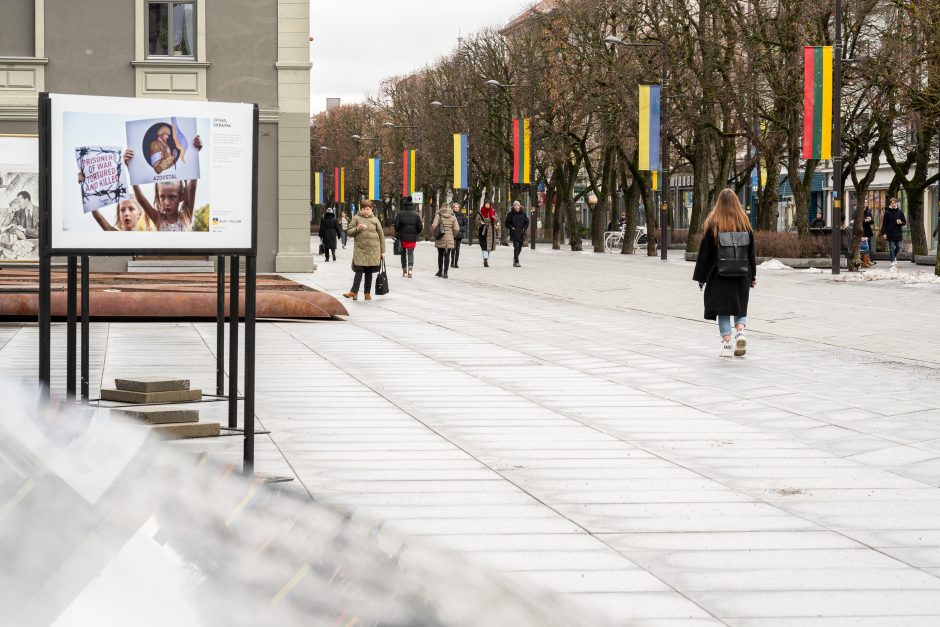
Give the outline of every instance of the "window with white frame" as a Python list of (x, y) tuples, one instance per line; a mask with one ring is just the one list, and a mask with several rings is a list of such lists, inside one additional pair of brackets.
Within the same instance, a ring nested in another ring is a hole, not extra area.
[(167, 57), (187, 59), (196, 59), (196, 29), (195, 0), (184, 1), (176, 0), (146, 0), (146, 29), (147, 57)]

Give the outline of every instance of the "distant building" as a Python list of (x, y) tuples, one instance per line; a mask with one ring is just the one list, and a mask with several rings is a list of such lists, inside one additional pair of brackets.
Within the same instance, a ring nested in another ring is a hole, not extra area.
[(329, 111), (339, 108), (341, 105), (341, 98), (326, 98), (326, 110)]
[[(309, 0), (253, 0), (249, 2), (220, 2), (197, 0), (3, 0), (0, 21), (0, 134), (37, 134), (37, 99), (40, 92), (126, 97), (251, 102), (260, 106), (258, 271), (310, 272), (314, 266), (309, 237), (309, 123), (310, 115)], [(121, 271), (125, 259), (101, 259), (95, 261)]]

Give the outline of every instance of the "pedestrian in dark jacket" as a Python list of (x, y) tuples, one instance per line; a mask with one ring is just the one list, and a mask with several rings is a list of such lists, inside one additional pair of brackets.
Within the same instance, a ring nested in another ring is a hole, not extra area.
[[(705, 221), (703, 227), (704, 234), (699, 250), (693, 278), (704, 290), (705, 319), (717, 320), (722, 340), (721, 357), (742, 356), (746, 353), (747, 342), (744, 333), (747, 320), (747, 313), (750, 289), (756, 287), (756, 263), (753, 232), (749, 220), (733, 190), (724, 188), (719, 195), (717, 202)], [(732, 248), (738, 258), (746, 260), (743, 276), (722, 276), (727, 273), (725, 255), (719, 256), (720, 235), (733, 234), (738, 242), (747, 239), (746, 254), (741, 246)], [(732, 316), (736, 330), (734, 346), (731, 342)]]
[(489, 201), (486, 201), (481, 208), (478, 217), (478, 239), (482, 252), (484, 267), (489, 267), (488, 261), (491, 253), (495, 250), (498, 234), (498, 229), (499, 223), (496, 217), (496, 212)]
[(469, 239), (469, 221), (466, 213), (461, 210), (459, 203), (454, 202), (452, 207), (458, 222), (459, 230), (454, 239), (454, 248), (451, 252), (451, 268), (458, 268), (459, 257), (462, 240), (465, 238)]
[(905, 216), (898, 206), (898, 202), (896, 198), (892, 198), (890, 202), (889, 207), (884, 213), (882, 220), (881, 235), (887, 239), (891, 263), (891, 267), (897, 266), (897, 256), (901, 249), (903, 240), (903, 227), (907, 224)]
[(511, 210), (506, 216), (504, 225), (508, 230), (509, 237), (512, 242), (514, 250), (514, 267), (521, 267), (519, 258), (524, 242), (529, 224), (529, 220), (528, 216), (523, 209), (522, 205), (518, 200), (513, 202)]
[(340, 223), (336, 218), (332, 208), (328, 208), (320, 223), (319, 234), (324, 249), (325, 261), (329, 263), (331, 252), (333, 261), (336, 261), (336, 250), (338, 238), (341, 236)]
[(399, 240), (401, 248), (401, 263), (403, 276), (409, 278), (413, 277), (414, 251), (419, 237), (424, 227), (420, 216), (414, 208), (412, 199), (409, 195), (402, 200), (402, 209), (396, 217), (394, 222), (395, 236)]
[(862, 227), (863, 231), (860, 246), (861, 265), (864, 268), (872, 267), (877, 264), (871, 260), (871, 254), (874, 250), (875, 241), (874, 237), (873, 220), (873, 215), (870, 208), (864, 208)]

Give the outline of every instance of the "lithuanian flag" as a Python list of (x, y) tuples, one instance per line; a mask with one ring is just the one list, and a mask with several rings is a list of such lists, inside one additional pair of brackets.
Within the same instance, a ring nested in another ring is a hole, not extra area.
[(403, 157), (402, 192), (403, 197), (412, 195), (416, 188), (416, 150), (403, 150)]
[(832, 79), (833, 59), (832, 46), (816, 47), (804, 47), (804, 115), (802, 153), (803, 159), (813, 159), (826, 160), (831, 158), (831, 153), (833, 118), (833, 86)]
[(513, 184), (531, 184), (531, 123), (530, 118), (514, 118), (513, 123)]
[(336, 167), (334, 170), (334, 203), (345, 203), (345, 167)]

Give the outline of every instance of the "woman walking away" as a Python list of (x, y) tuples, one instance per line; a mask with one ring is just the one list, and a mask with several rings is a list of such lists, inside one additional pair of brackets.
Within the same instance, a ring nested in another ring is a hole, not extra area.
[(888, 240), (888, 246), (890, 255), (891, 267), (897, 267), (897, 256), (901, 249), (903, 240), (903, 227), (907, 224), (905, 216), (898, 206), (898, 202), (896, 198), (892, 198), (888, 209), (884, 211), (881, 230), (882, 236)]
[(450, 257), (450, 252), (454, 247), (455, 237), (459, 230), (459, 224), (452, 208), (446, 205), (437, 211), (432, 223), (432, 229), (438, 254), (438, 268), (437, 277), (448, 278), (448, 273)]
[(354, 281), (350, 291), (342, 296), (356, 300), (363, 275), (365, 275), (365, 300), (371, 300), (372, 274), (379, 271), (381, 261), (385, 254), (385, 240), (382, 226), (378, 218), (373, 215), (373, 205), (371, 200), (364, 200), (359, 211), (350, 221), (347, 232), (353, 239), (354, 249), (352, 265), (355, 273)]
[(401, 210), (396, 217), (394, 222), (395, 236), (399, 239), (401, 246), (401, 263), (403, 276), (409, 278), (413, 277), (414, 255), (416, 243), (424, 227), (420, 216), (414, 209), (412, 198), (408, 196), (403, 199)]
[(529, 219), (524, 211), (521, 203), (518, 200), (513, 202), (511, 210), (506, 216), (505, 221), (514, 249), (514, 267), (521, 267), (519, 257), (522, 249), (529, 224)]
[(459, 268), (458, 263), (461, 245), (464, 238), (469, 239), (469, 222), (466, 212), (462, 211), (458, 203), (453, 203), (452, 208), (455, 213), (459, 226), (459, 231), (455, 238), (455, 247), (451, 254), (451, 268)]
[[(693, 278), (704, 291), (705, 319), (717, 320), (722, 340), (721, 357), (745, 356), (747, 343), (744, 333), (747, 320), (749, 289), (756, 287), (756, 264), (754, 240), (750, 222), (733, 190), (724, 188), (720, 193), (716, 203), (703, 225), (704, 234), (699, 250)], [(731, 317), (734, 317), (735, 341), (731, 342), (732, 326)]]
[(498, 223), (495, 210), (488, 200), (483, 205), (479, 213), (478, 239), (482, 252), (484, 267), (489, 267), (488, 261), (490, 253), (496, 249)]
[(330, 255), (332, 252), (332, 259), (336, 262), (336, 251), (337, 241), (341, 234), (339, 221), (336, 219), (333, 208), (328, 208), (320, 223), (319, 231), (319, 235), (323, 245), (326, 263), (330, 261)]
[(347, 213), (345, 210), (341, 212), (341, 216), (339, 222), (340, 223), (342, 248), (345, 249), (346, 248), (347, 240), (348, 236), (346, 231), (349, 225), (349, 218)]

